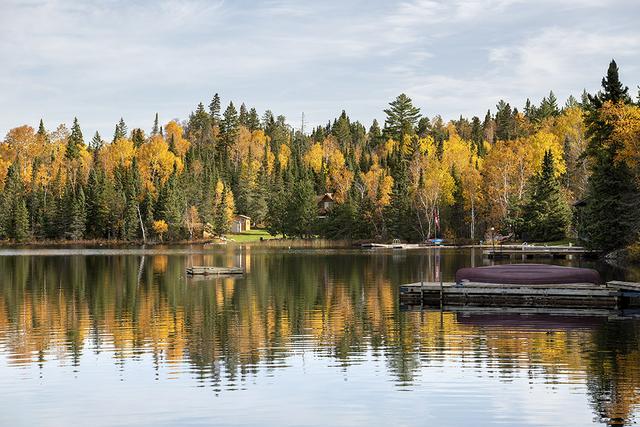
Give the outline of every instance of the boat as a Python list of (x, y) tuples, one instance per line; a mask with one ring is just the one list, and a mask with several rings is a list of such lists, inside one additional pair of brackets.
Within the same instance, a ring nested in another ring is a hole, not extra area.
[(494, 284), (525, 285), (587, 283), (595, 285), (602, 285), (602, 280), (599, 274), (596, 270), (585, 268), (568, 267), (544, 264), (535, 264), (525, 263), (523, 264), (509, 264), (480, 267), (464, 268), (457, 270), (456, 275), (456, 284), (463, 284), (469, 282)]

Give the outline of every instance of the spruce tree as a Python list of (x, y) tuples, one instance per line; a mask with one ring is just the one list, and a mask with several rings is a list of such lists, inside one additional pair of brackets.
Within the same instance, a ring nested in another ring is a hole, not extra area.
[(538, 241), (548, 241), (565, 239), (571, 218), (571, 211), (562, 193), (560, 183), (555, 174), (554, 160), (551, 151), (546, 151), (540, 171), (531, 179), (527, 201), (524, 207), (523, 220), (524, 236), (527, 240)]
[(214, 124), (219, 124), (220, 122), (221, 102), (218, 93), (215, 93), (209, 105), (209, 113)]
[(156, 111), (153, 127), (151, 133), (152, 136), (158, 135), (160, 132), (159, 119), (158, 114)]
[(239, 127), (239, 123), (237, 111), (235, 107), (231, 101), (230, 103), (226, 110), (225, 110), (223, 118), (220, 124), (220, 129), (222, 138), (223, 148), (226, 151), (233, 144), (238, 133)]
[(625, 163), (616, 161), (620, 145), (609, 142), (613, 129), (610, 124), (601, 118), (600, 110), (605, 102), (618, 103), (631, 103), (627, 87), (623, 86), (619, 79), (619, 72), (616, 62), (611, 60), (606, 77), (602, 79), (602, 90), (594, 96), (589, 95), (589, 103), (586, 119), (589, 142), (587, 149), (587, 155), (590, 161), (591, 174), (588, 182), (585, 212), (583, 222), (580, 226), (581, 233), (590, 247), (607, 251), (623, 247), (635, 239), (639, 223), (640, 197), (631, 172)]
[(29, 236), (29, 214), (24, 197), (20, 196), (15, 199), (12, 213), (11, 238), (19, 242), (25, 241)]
[(69, 214), (68, 235), (73, 240), (80, 240), (84, 238), (86, 227), (86, 202), (84, 193), (81, 186), (74, 194), (71, 194), (72, 201)]
[(131, 138), (134, 145), (134, 147), (139, 148), (145, 141), (144, 131), (143, 130), (139, 128), (135, 128), (131, 133)]
[(67, 142), (66, 153), (66, 158), (70, 160), (74, 160), (79, 156), (80, 148), (84, 143), (82, 132), (77, 118), (75, 118), (71, 129), (71, 133), (69, 137)]
[(49, 135), (44, 126), (43, 120), (41, 118), (40, 120), (38, 129), (37, 134), (36, 134), (40, 143), (45, 143), (49, 142)]
[(127, 127), (122, 117), (119, 122), (116, 125), (114, 133), (113, 142), (115, 142), (120, 139), (123, 139), (127, 137)]
[(260, 121), (259, 117), (255, 108), (251, 108), (249, 112), (248, 121), (247, 120), (247, 125), (250, 131), (254, 131), (260, 129)]
[(242, 103), (239, 110), (239, 114), (238, 118), (239, 124), (243, 126), (248, 128), (248, 124), (249, 114), (245, 104), (243, 103)]
[(96, 131), (90, 143), (89, 147), (94, 153), (100, 150), (104, 143), (98, 131)]

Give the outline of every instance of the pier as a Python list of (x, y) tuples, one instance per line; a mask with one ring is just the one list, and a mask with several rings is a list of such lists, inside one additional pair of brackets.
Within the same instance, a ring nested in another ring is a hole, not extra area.
[(561, 258), (566, 258), (570, 259), (575, 256), (594, 257), (598, 256), (598, 251), (591, 250), (578, 246), (561, 245), (547, 246), (523, 245), (501, 245), (494, 248), (483, 247), (483, 256), (493, 259), (498, 259), (521, 258), (522, 260), (542, 257)]
[(559, 308), (586, 309), (609, 309), (640, 308), (640, 284), (625, 282), (609, 282), (605, 285), (597, 285), (590, 283), (586, 283), (519, 285), (484, 283), (465, 282), (461, 284), (450, 282), (438, 283), (424, 282), (404, 285), (399, 288), (400, 305), (405, 307), (426, 306), (436, 307), (451, 306), (482, 307), (504, 307)]

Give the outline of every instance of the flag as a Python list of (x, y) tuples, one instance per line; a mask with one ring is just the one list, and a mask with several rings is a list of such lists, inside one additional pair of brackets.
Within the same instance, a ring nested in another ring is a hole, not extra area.
[(439, 210), (436, 210), (434, 214), (434, 218), (435, 226), (437, 230), (440, 230)]

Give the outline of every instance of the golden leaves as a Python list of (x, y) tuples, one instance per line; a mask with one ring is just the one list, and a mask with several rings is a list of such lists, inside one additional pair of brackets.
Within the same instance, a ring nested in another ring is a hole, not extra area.
[(173, 172), (175, 164), (182, 168), (182, 162), (178, 163), (179, 159), (169, 150), (169, 146), (166, 140), (159, 135), (154, 135), (146, 142), (139, 147), (137, 157), (140, 174), (145, 188), (154, 194), (156, 190), (156, 184), (164, 184)]
[(618, 148), (615, 161), (626, 163), (631, 169), (635, 171), (636, 178), (640, 179), (640, 107), (633, 105), (628, 105), (620, 103), (614, 104), (610, 102), (606, 102), (603, 106), (601, 112), (601, 118), (614, 127), (608, 142), (609, 145), (617, 144)]
[(189, 148), (191, 144), (187, 139), (183, 138), (183, 128), (175, 121), (170, 121), (165, 127), (165, 137), (167, 142), (173, 144), (176, 155), (181, 158), (185, 155)]

